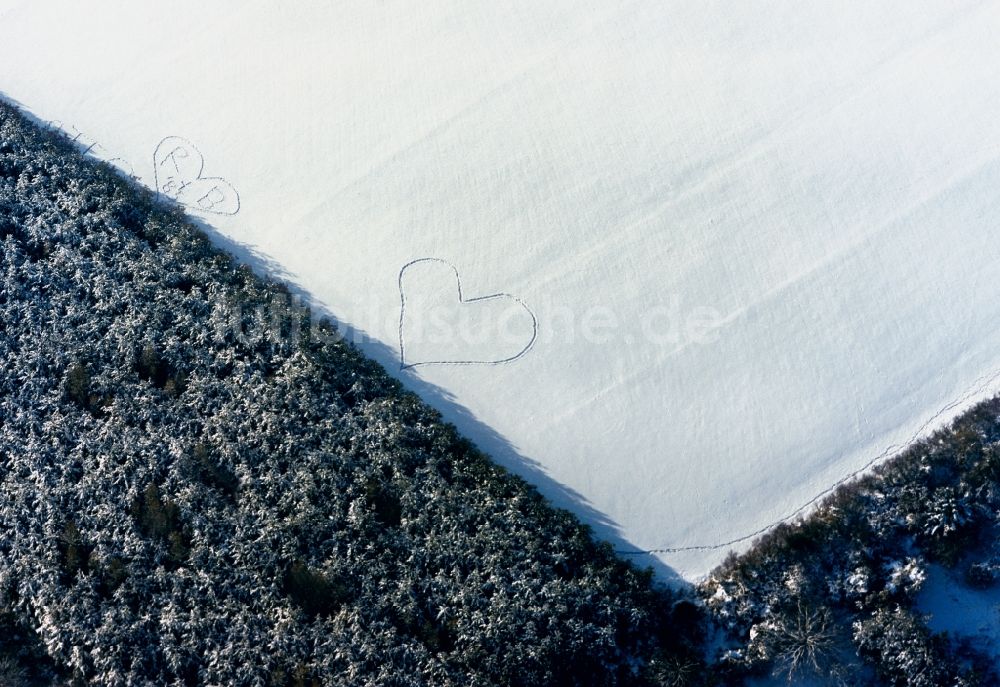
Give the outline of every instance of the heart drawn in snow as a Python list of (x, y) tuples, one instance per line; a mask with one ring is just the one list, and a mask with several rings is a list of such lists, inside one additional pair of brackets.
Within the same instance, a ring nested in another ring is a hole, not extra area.
[(461, 278), (456, 267), (439, 258), (421, 258), (405, 264), (399, 272), (399, 287), (401, 302), (399, 329), (400, 369), (434, 364), (469, 365), (494, 365), (514, 361), (528, 352), (537, 338), (538, 324), (534, 313), (519, 299), (509, 294), (499, 293), (471, 298), (464, 297)]
[(234, 215), (239, 211), (240, 205), (239, 195), (234, 187), (226, 180), (220, 177), (210, 177), (202, 176), (204, 168), (204, 158), (200, 152), (190, 141), (178, 136), (168, 136), (160, 142), (154, 152), (154, 177), (157, 191), (181, 204), (200, 211), (226, 215)]

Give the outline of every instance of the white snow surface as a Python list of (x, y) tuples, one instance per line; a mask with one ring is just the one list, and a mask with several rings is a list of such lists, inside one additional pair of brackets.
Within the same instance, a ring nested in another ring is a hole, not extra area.
[[(662, 550), (636, 559), (690, 580), (704, 574), (749, 535), (796, 512), (834, 484), (997, 389), (1000, 346), (1000, 2), (757, 0), (738, 2), (655, 0), (431, 0), (427, 2), (192, 2), (149, 3), (0, 0), (0, 93), (147, 184), (186, 203), (220, 243), (296, 286), (366, 340), (361, 346), (505, 465), (536, 483), (556, 504), (573, 510), (620, 550)], [(418, 320), (435, 312), (469, 330), (457, 338), (417, 336)], [(414, 336), (414, 358), (400, 362), (400, 331)], [(401, 324), (400, 283), (414, 307)]]

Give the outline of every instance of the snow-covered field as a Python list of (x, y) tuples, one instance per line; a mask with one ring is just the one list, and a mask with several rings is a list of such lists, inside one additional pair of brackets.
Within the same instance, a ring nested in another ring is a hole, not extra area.
[(577, 512), (620, 549), (657, 550), (660, 563), (686, 577), (697, 577), (722, 559), (731, 543), (786, 517), (846, 476), (1000, 386), (1000, 117), (1000, 4), (985, 2), (718, 2), (634, 1), (298, 3), (257, 2), (88, 3), (0, 0), (0, 93), (188, 208), (241, 256), (293, 283), (349, 326), (365, 348), (506, 465), (531, 479), (558, 504)]

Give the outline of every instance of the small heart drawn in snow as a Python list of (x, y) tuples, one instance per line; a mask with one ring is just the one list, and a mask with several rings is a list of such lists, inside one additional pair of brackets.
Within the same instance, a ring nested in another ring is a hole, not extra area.
[(234, 187), (225, 178), (203, 176), (204, 158), (200, 151), (189, 141), (179, 136), (168, 136), (159, 143), (154, 152), (154, 177), (157, 191), (183, 205), (204, 212), (234, 216), (240, 209), (239, 195)]
[(463, 293), (463, 285), (457, 267), (440, 258), (421, 258), (408, 263), (400, 270), (398, 280), (401, 304), (399, 327), (400, 367), (405, 369), (423, 365), (495, 365), (514, 361), (526, 354), (534, 344), (538, 333), (538, 321), (532, 310), (520, 299), (505, 292), (468, 298)]

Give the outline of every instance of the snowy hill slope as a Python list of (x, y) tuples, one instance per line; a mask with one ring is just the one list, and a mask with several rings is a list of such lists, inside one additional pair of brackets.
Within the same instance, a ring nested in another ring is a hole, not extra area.
[[(719, 562), (730, 543), (785, 517), (839, 480), (995, 388), (1000, 365), (998, 216), (1000, 76), (999, 7), (988, 2), (910, 3), (888, 0), (835, 9), (825, 3), (529, 2), (295, 6), (266, 2), (93, 7), (0, 0), (0, 91), (163, 193), (175, 197), (228, 241), (307, 292), (365, 338), (362, 345), (506, 465), (532, 479), (557, 503), (574, 509), (622, 548), (699, 550), (657, 553), (663, 563), (692, 578)], [(424, 271), (409, 294), (403, 267), (428, 257), (445, 269)], [(408, 297), (427, 313), (413, 326), (399, 312)], [(406, 360), (406, 347), (432, 359)]]
[(107, 168), (84, 158), (59, 135), (39, 130), (13, 108), (0, 102), (0, 684), (6, 687), (49, 684), (321, 685), (650, 685), (649, 672), (671, 658), (700, 656), (698, 621), (686, 623), (678, 595), (651, 589), (651, 575), (621, 561), (607, 544), (598, 544), (572, 514), (551, 509), (532, 486), (493, 464), (427, 407), (305, 308), (291, 306), (286, 288), (262, 280), (211, 245), (198, 228)]

